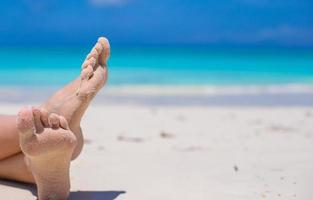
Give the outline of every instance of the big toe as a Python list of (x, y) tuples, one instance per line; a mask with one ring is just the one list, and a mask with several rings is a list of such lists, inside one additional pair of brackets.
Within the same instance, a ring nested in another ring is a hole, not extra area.
[(32, 110), (28, 108), (23, 108), (19, 111), (17, 119), (17, 127), (21, 135), (28, 137), (33, 136), (35, 132), (35, 128), (33, 116)]
[(100, 53), (98, 61), (101, 66), (106, 66), (110, 55), (110, 45), (108, 39), (104, 37), (100, 37), (98, 40), (98, 44), (99, 42), (102, 46), (102, 52)]

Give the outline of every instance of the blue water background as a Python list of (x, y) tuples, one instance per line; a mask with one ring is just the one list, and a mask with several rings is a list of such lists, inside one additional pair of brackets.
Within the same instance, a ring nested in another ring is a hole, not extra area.
[[(109, 85), (218, 85), (260, 85), (295, 84), (313, 84), (313, 49), (288, 49), (254, 48), (219, 48), (195, 46), (165, 47), (129, 47), (113, 46), (111, 58), (109, 64)], [(80, 66), (89, 50), (87, 47), (0, 47), (0, 86), (48, 86), (61, 85), (66, 83), (79, 75), (80, 71)]]

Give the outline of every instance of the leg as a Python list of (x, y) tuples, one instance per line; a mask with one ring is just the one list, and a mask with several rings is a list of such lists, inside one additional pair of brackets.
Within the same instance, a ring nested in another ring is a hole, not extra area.
[(16, 127), (16, 116), (8, 116), (0, 115), (0, 160), (4, 159), (8, 157), (18, 153), (21, 152), (19, 141), (18, 131)]
[(26, 162), (24, 153), (20, 153), (0, 161), (0, 177), (5, 179), (12, 180), (29, 183), (35, 183), (34, 177), (33, 176), (31, 172), (28, 168)]
[(46, 102), (40, 107), (44, 109), (51, 113), (55, 113), (64, 116), (68, 122), (70, 128), (76, 136), (78, 144), (75, 149), (73, 154), (72, 159), (75, 159), (80, 153), (83, 147), (83, 136), (82, 131), (80, 125), (81, 119), (92, 100), (99, 90), (103, 87), (107, 80), (107, 63), (110, 53), (110, 46), (108, 40), (102, 37), (101, 37), (95, 45), (87, 56), (82, 66), (81, 76), (57, 92)]
[[(46, 102), (41, 107), (41, 114), (47, 118), (50, 113), (56, 113), (65, 117), (69, 124), (71, 130), (75, 133), (78, 143), (73, 153), (72, 159), (75, 159), (81, 152), (83, 145), (83, 136), (80, 124), (81, 119), (85, 111), (88, 107), (92, 99), (96, 94), (100, 90), (107, 80), (107, 63), (110, 53), (110, 46), (106, 38), (99, 38), (98, 42), (87, 56), (85, 61), (82, 66), (83, 69), (80, 77), (76, 79), (58, 91)], [(20, 152), (18, 132), (16, 128), (16, 116), (0, 116), (0, 160), (8, 157)], [(47, 126), (47, 121), (42, 120), (43, 124)]]

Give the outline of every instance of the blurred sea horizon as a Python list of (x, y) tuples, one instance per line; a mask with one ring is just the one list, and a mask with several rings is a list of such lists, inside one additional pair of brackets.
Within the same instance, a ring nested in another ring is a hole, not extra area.
[[(138, 47), (122, 46), (114, 47), (113, 45), (109, 65), (109, 84), (113, 86), (199, 86), (245, 86), (296, 85), (313, 85), (313, 49), (289, 48), (291, 49), (277, 48), (254, 48), (250, 47), (244, 48), (216, 47), (194, 46), (160, 46), (152, 47), (146, 46)], [(65, 84), (79, 75), (81, 64), (88, 53), (88, 48), (83, 47), (0, 47), (0, 86), (57, 86)]]
[[(155, 105), (163, 104), (178, 105), (289, 105), (312, 105), (313, 91), (313, 49), (293, 48), (244, 48), (189, 46), (144, 46), (140, 47), (120, 46), (113, 45), (109, 65), (109, 74), (108, 87), (98, 95), (97, 102), (114, 103), (119, 102)], [(42, 102), (59, 88), (79, 76), (82, 63), (89, 51), (89, 47), (1, 47), (0, 52), (0, 90), (2, 94), (0, 100), (4, 102)]]

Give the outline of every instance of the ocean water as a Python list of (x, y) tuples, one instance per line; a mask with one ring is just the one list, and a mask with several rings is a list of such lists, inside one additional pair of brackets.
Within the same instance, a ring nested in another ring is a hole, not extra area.
[[(225, 86), (240, 85), (238, 86), (257, 85), (288, 85), (292, 84), (309, 85), (313, 84), (313, 49), (303, 49), (235, 48), (183, 47), (130, 47), (112, 46), (112, 52), (109, 64), (109, 85), (156, 85), (161, 86), (168, 85), (173, 86), (178, 85)], [(0, 47), (0, 86), (50, 86), (61, 85), (66, 83), (79, 75), (80, 71), (80, 67), (88, 51), (87, 47), (16, 47)]]

